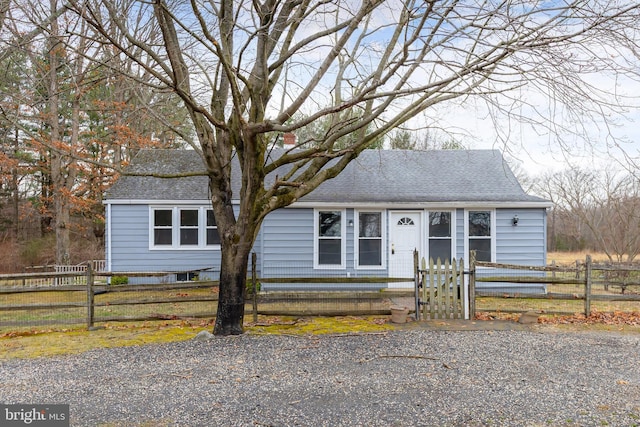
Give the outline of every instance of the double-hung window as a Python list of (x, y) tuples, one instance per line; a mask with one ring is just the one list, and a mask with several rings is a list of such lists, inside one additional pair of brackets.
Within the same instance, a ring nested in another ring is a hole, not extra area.
[(358, 267), (381, 267), (383, 264), (383, 258), (382, 243), (383, 239), (382, 212), (358, 212)]
[(172, 209), (152, 209), (153, 227), (153, 241), (152, 239), (153, 246), (167, 246), (171, 247), (173, 243), (173, 213)]
[(437, 212), (429, 212), (428, 235), (428, 250), (429, 257), (435, 261), (439, 259), (443, 262), (446, 260), (451, 261), (452, 257), (452, 235), (451, 222), (452, 216), (450, 211), (441, 211)]
[(481, 261), (492, 262), (492, 211), (468, 211), (468, 247), (469, 251), (476, 250), (476, 260)]
[(212, 210), (205, 207), (151, 207), (150, 212), (150, 249), (192, 249), (219, 248), (220, 242), (217, 225)]
[(198, 246), (199, 242), (199, 209), (179, 209), (180, 227), (180, 246)]
[(314, 263), (317, 268), (344, 268), (345, 264), (345, 243), (344, 239), (345, 233), (345, 226), (344, 222), (345, 212), (342, 210), (319, 210), (315, 212), (315, 250)]

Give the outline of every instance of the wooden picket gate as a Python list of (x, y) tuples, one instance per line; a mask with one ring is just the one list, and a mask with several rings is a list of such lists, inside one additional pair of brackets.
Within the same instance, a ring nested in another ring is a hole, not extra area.
[(438, 258), (435, 262), (431, 258), (427, 267), (426, 260), (422, 258), (420, 268), (416, 268), (415, 283), (416, 320), (447, 319), (469, 319), (469, 307), (468, 288), (464, 278), (464, 264), (462, 259), (442, 262)]

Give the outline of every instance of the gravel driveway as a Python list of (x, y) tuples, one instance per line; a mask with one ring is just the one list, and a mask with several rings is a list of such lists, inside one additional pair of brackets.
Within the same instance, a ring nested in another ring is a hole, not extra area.
[(362, 335), (302, 337), (286, 336), (241, 336), (158, 345), (97, 350), (80, 355), (31, 360), (12, 360), (0, 366), (0, 400), (4, 403), (69, 403), (72, 426), (486, 426), (640, 426), (640, 336), (609, 333), (568, 333), (529, 331), (448, 331), (417, 329)]

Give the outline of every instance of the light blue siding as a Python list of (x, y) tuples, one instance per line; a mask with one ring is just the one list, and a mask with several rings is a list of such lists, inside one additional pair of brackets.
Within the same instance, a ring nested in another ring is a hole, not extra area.
[[(138, 272), (157, 272), (161, 271), (176, 272), (184, 272), (206, 270), (200, 273), (201, 278), (213, 280), (219, 280), (221, 254), (219, 249), (210, 248), (202, 249), (193, 249), (153, 250), (149, 249), (149, 235), (150, 231), (149, 216), (150, 208), (146, 205), (114, 205), (110, 208), (111, 216), (111, 236), (107, 236), (111, 243), (111, 252), (110, 267), (113, 272), (133, 271)], [(145, 283), (171, 280), (175, 280), (175, 274), (162, 279), (131, 278), (129, 283)], [(256, 246), (260, 246), (262, 237), (259, 235), (256, 242)]]
[(112, 256), (111, 263), (113, 271), (168, 271), (199, 269), (213, 267), (220, 264), (220, 251), (211, 249), (203, 250), (149, 250), (149, 207), (144, 205), (113, 205), (111, 209), (111, 222), (118, 225), (111, 227), (111, 252)]
[[(545, 238), (546, 218), (544, 209), (497, 209), (496, 214), (496, 262), (512, 264), (541, 266), (546, 264), (546, 242)], [(513, 219), (516, 214), (518, 218), (518, 225), (513, 225)]]
[[(546, 211), (542, 209), (497, 209), (496, 214), (496, 263), (541, 266), (546, 264)], [(522, 284), (505, 282), (501, 283), (480, 283), (477, 288), (497, 293), (511, 292), (524, 293), (546, 293), (546, 284)], [(544, 272), (532, 272), (521, 270), (507, 270), (497, 272), (478, 272), (478, 276), (486, 275), (544, 276)], [(517, 214), (518, 220), (517, 226), (513, 224), (513, 219)]]
[[(262, 254), (260, 263), (264, 277), (364, 277), (368, 276), (387, 277), (387, 269), (355, 269), (355, 251), (356, 231), (354, 225), (348, 226), (350, 221), (354, 223), (354, 209), (347, 209), (345, 219), (346, 227), (345, 244), (346, 248), (345, 269), (326, 269), (322, 268), (314, 269), (314, 220), (314, 208), (284, 208), (271, 213), (266, 217), (261, 229), (262, 235)], [(267, 290), (282, 289), (306, 289), (310, 290), (319, 289), (379, 289), (387, 286), (380, 284), (337, 283), (333, 284), (269, 284), (265, 283), (262, 288)]]
[[(314, 269), (314, 208), (284, 208), (271, 213), (265, 218), (254, 247), (257, 257), (257, 273), (261, 277), (388, 277), (388, 263), (381, 268), (361, 269), (356, 267), (355, 250), (357, 243), (357, 231), (354, 224), (356, 208), (347, 208), (344, 220), (347, 225), (345, 238), (346, 252), (346, 263), (343, 269)], [(219, 275), (220, 251), (215, 249), (185, 250), (149, 250), (149, 205), (111, 204), (110, 209), (110, 263), (112, 271), (189, 271), (211, 268), (210, 272), (201, 276), (217, 279)], [(544, 265), (546, 260), (546, 209), (495, 209), (495, 261), (502, 263), (533, 265)], [(387, 284), (337, 284), (333, 286), (308, 284), (264, 284), (262, 289), (317, 289), (321, 288), (380, 289)], [(465, 254), (464, 209), (457, 208), (453, 233), (455, 238), (454, 251), (456, 259), (469, 257)], [(382, 251), (387, 259), (390, 232), (388, 210), (383, 212), (385, 235)], [(512, 224), (513, 215), (518, 215), (519, 221), (517, 227)], [(427, 239), (425, 229), (423, 239)]]

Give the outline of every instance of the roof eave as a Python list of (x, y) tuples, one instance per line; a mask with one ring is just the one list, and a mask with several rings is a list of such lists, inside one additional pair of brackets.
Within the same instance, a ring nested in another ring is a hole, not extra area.
[[(318, 201), (298, 201), (287, 207), (290, 208), (323, 208), (327, 207), (354, 208), (401, 209), (430, 208), (428, 209), (447, 208), (472, 208), (476, 207), (489, 208), (551, 208), (553, 204), (547, 201), (452, 201), (422, 202), (340, 202)], [(205, 205), (212, 202), (205, 199), (195, 200), (127, 199), (105, 199), (102, 203), (106, 205)], [(239, 200), (233, 200), (231, 204), (239, 204)]]
[(294, 208), (311, 208), (334, 207), (345, 207), (343, 208), (355, 207), (359, 208), (368, 207), (382, 209), (402, 209), (427, 208), (431, 209), (444, 208), (472, 208), (476, 207), (489, 208), (550, 208), (553, 206), (551, 202), (543, 201), (443, 201), (431, 202), (427, 201), (423, 202), (365, 202), (361, 203), (347, 202), (320, 202), (305, 201), (294, 203), (287, 207)]

